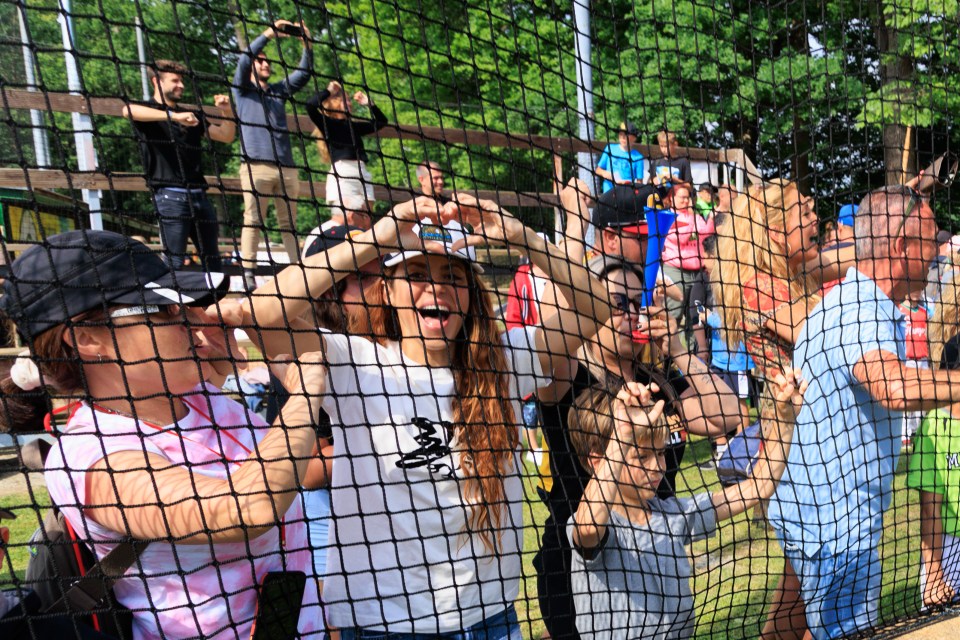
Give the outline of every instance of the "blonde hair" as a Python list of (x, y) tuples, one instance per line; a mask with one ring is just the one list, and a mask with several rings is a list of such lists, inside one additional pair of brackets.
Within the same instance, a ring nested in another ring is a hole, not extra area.
[[(934, 312), (928, 323), (929, 358), (934, 368), (940, 368), (943, 352), (946, 344), (960, 333), (960, 289), (960, 272), (957, 272), (947, 281), (942, 284), (941, 293), (936, 305)], [(956, 261), (960, 256), (953, 255), (953, 264), (960, 264)]]
[[(615, 431), (615, 422), (614, 413), (616, 397), (620, 387), (604, 386), (599, 385), (587, 388), (578, 395), (568, 413), (568, 431), (573, 451), (577, 455), (581, 465), (586, 470), (592, 469), (589, 460), (591, 455), (603, 456)], [(655, 424), (646, 427), (640, 439), (632, 444), (652, 448), (665, 441), (670, 431), (669, 423), (664, 414)]]
[[(514, 453), (519, 443), (519, 431), (511, 402), (507, 359), (501, 340), (500, 332), (494, 318), (488, 290), (469, 265), (466, 270), (469, 280), (470, 302), (460, 334), (454, 339), (451, 366), (455, 383), (453, 398), (452, 424), (461, 455), (461, 469), (465, 477), (463, 493), (468, 505), (467, 530), (479, 536), (487, 550), (496, 551), (507, 516), (505, 482), (506, 470), (513, 465)], [(367, 335), (381, 344), (401, 339), (401, 331), (397, 309), (388, 303), (385, 284), (392, 280), (397, 268), (393, 267), (385, 274), (383, 287), (374, 285), (365, 290), (365, 299), (370, 311), (351, 318), (351, 334)], [(490, 534), (499, 529), (496, 541)]]
[(719, 303), (725, 341), (732, 347), (744, 340), (743, 324), (745, 320), (743, 295), (745, 284), (760, 274), (788, 281), (791, 299), (809, 296), (804, 274), (790, 274), (786, 248), (772, 239), (770, 230), (784, 231), (786, 227), (786, 211), (785, 202), (790, 194), (800, 197), (796, 183), (784, 180), (775, 180), (765, 185), (754, 185), (734, 200), (731, 213), (723, 219), (717, 229), (716, 264), (720, 267), (712, 271), (711, 282), (715, 296)]
[(312, 131), (312, 136), (315, 140), (319, 156), (322, 163), (327, 164), (331, 164), (332, 159), (330, 155), (329, 150), (324, 134), (319, 127)]
[(667, 145), (678, 142), (675, 134), (667, 130), (663, 130), (657, 134), (657, 138), (658, 144), (663, 145)]

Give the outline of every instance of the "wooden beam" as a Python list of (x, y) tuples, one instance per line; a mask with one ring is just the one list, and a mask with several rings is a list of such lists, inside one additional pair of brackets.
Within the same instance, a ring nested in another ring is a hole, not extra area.
[[(149, 190), (142, 174), (92, 172), (88, 173), (70, 172), (57, 169), (38, 169), (0, 168), (0, 187), (39, 189), (91, 189), (121, 191), (144, 192)], [(559, 198), (554, 193), (520, 192), (510, 192), (487, 190), (470, 191), (479, 197), (493, 200), (504, 206), (544, 207), (559, 204)], [(221, 193), (227, 196), (242, 196), (240, 177), (228, 176), (206, 176), (211, 188), (211, 194)], [(392, 202), (401, 202), (410, 199), (414, 193), (413, 189), (374, 185), (376, 199)], [(318, 200), (325, 191), (325, 181), (301, 180), (300, 185), (301, 200)]]
[[(452, 128), (412, 125), (389, 124), (375, 135), (385, 139), (413, 139), (474, 146), (539, 150), (553, 153), (601, 152), (608, 143), (604, 141), (585, 141), (578, 138), (560, 137), (478, 130), (456, 127)], [(8, 109), (32, 109), (47, 111), (121, 117), (121, 109), (129, 103), (119, 98), (87, 97), (65, 93), (51, 92), (37, 92), (19, 89), (1, 89), (0, 94), (0, 107)], [(680, 147), (677, 155), (698, 161), (726, 162), (740, 149), (719, 150), (688, 147)], [(291, 131), (309, 133), (315, 128), (308, 116), (287, 114), (288, 126)], [(648, 158), (663, 157), (658, 146), (640, 144), (635, 147)], [(204, 112), (214, 116), (219, 116), (219, 110), (211, 106), (204, 106)]]

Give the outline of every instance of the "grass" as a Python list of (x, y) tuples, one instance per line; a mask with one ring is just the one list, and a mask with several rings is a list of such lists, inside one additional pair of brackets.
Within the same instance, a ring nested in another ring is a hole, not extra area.
[(4, 568), (0, 572), (0, 589), (10, 584), (9, 577), (11, 569), (18, 579), (22, 579), (26, 568), (29, 555), (28, 542), (33, 533), (38, 529), (46, 508), (50, 505), (49, 497), (45, 489), (41, 487), (37, 487), (34, 492), (36, 499), (35, 503), (28, 494), (0, 495), (0, 507), (10, 510), (18, 517), (14, 520), (3, 520), (1, 525), (10, 529), (10, 541), (6, 549), (8, 558), (3, 561)]
[[(764, 524), (752, 524), (750, 512), (721, 524), (714, 538), (691, 545), (690, 554), (694, 572), (693, 589), (698, 617), (697, 638), (724, 639), (756, 638), (765, 616), (768, 600), (783, 567), (782, 554), (772, 532)], [(880, 551), (883, 564), (883, 587), (881, 597), (881, 619), (888, 622), (918, 613), (919, 546), (919, 507), (916, 493), (905, 486), (907, 456), (903, 455), (894, 482), (893, 504), (886, 517), (884, 534)], [(516, 606), (525, 639), (539, 639), (544, 630), (536, 593), (536, 577), (532, 564), (548, 512), (536, 493), (538, 479), (534, 467), (527, 466), (523, 569), (523, 577)], [(18, 577), (22, 579), (28, 557), (27, 541), (37, 527), (49, 500), (45, 491), (39, 490), (37, 506), (24, 494), (0, 497), (0, 506), (13, 510), (19, 517), (15, 520), (2, 522), (12, 530), (8, 561)], [(684, 494), (720, 488), (715, 472), (699, 470), (697, 464), (711, 455), (708, 442), (694, 438), (688, 446), (683, 469), (678, 477), (678, 492)], [(0, 575), (9, 575), (6, 569)]]

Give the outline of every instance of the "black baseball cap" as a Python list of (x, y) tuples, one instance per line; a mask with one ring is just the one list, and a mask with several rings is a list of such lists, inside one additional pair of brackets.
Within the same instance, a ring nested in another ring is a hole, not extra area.
[(361, 228), (349, 225), (339, 225), (321, 231), (320, 235), (315, 235), (310, 243), (304, 251), (305, 258), (327, 250), (340, 244), (345, 241), (353, 235), (363, 231)]
[(639, 136), (639, 131), (637, 127), (631, 122), (627, 121), (627, 122), (622, 123), (618, 129), (618, 133), (624, 133), (628, 135)]
[(10, 266), (10, 274), (4, 283), (0, 307), (15, 323), (19, 334), (28, 342), (44, 332), (86, 312), (118, 305), (165, 305), (203, 306), (211, 304), (226, 295), (229, 282), (222, 272), (172, 271), (158, 255), (142, 243), (117, 233), (108, 231), (78, 230), (52, 236), (24, 251)]
[(594, 224), (598, 229), (615, 228), (623, 232), (637, 234), (648, 234), (648, 227), (646, 215), (648, 209), (656, 210), (663, 208), (662, 198), (665, 190), (654, 185), (618, 185), (601, 195), (594, 211)]

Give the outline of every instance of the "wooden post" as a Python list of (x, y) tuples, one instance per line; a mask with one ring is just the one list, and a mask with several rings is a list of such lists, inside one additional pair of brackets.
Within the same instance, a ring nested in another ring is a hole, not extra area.
[(900, 184), (905, 184), (908, 180), (908, 168), (910, 154), (912, 126), (907, 124), (901, 157), (901, 161)]

